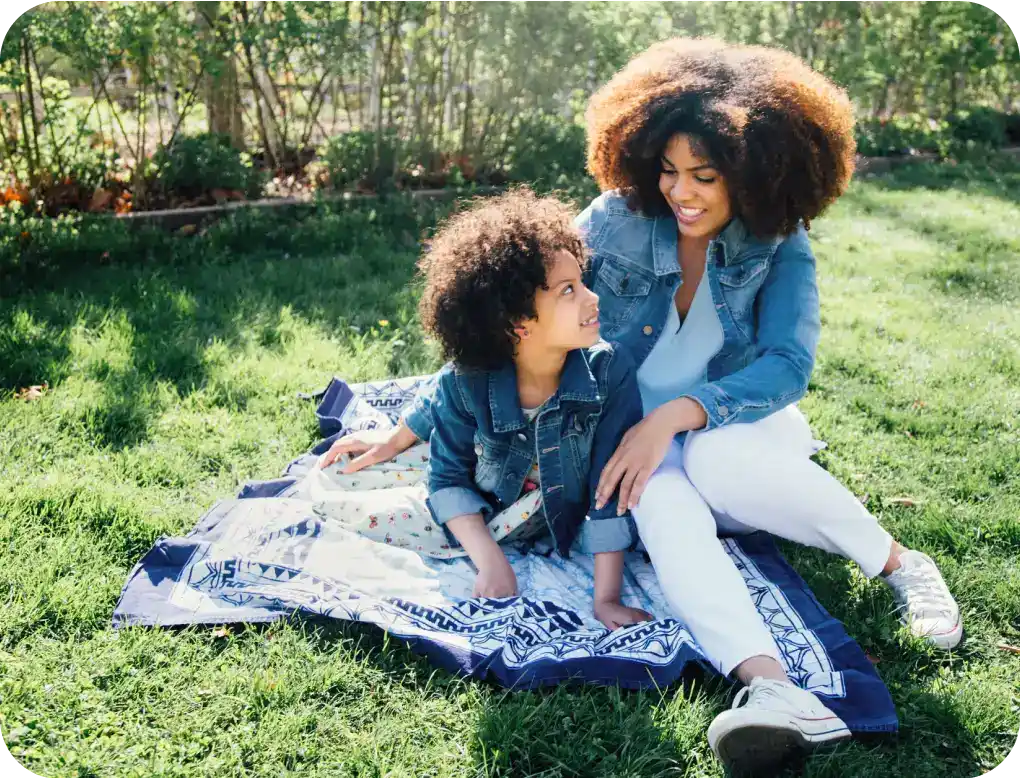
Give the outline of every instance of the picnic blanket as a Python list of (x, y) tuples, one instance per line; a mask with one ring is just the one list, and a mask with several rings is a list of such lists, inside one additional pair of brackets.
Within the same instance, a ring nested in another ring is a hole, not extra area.
[[(218, 501), (185, 537), (162, 537), (132, 570), (113, 615), (114, 626), (268, 622), (296, 613), (371, 623), (404, 640), (438, 666), (517, 688), (536, 688), (569, 680), (634, 688), (664, 687), (677, 679), (691, 661), (713, 669), (684, 625), (672, 617), (648, 559), (641, 551), (627, 553), (622, 599), (653, 614), (656, 620), (609, 632), (592, 615), (593, 558), (576, 552), (567, 559), (540, 543), (528, 551), (507, 551), (522, 594), (508, 599), (471, 598), (474, 570), (467, 559), (425, 559), (411, 551), (368, 540), (313, 514), (308, 501), (294, 498), (300, 480), (335, 438), (350, 431), (392, 425), (424, 377), (349, 385), (337, 378), (319, 395), (317, 414), (324, 440), (289, 465), (281, 478), (246, 484), (236, 498)], [(777, 641), (787, 672), (796, 683), (816, 693), (853, 731), (896, 731), (897, 719), (891, 696), (863, 651), (824, 609), (765, 532), (719, 539), (741, 572), (756, 605)]]

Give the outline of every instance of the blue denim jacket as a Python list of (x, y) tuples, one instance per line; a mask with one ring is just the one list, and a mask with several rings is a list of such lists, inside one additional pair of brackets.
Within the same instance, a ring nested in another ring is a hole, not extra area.
[(579, 532), (581, 551), (594, 553), (632, 549), (637, 541), (636, 527), (629, 512), (617, 517), (616, 497), (599, 510), (594, 509), (594, 494), (601, 472), (626, 431), (641, 419), (642, 412), (633, 363), (627, 355), (602, 340), (591, 348), (569, 352), (557, 392), (543, 405), (533, 427), (526, 422), (520, 406), (514, 363), (496, 371), (471, 371), (449, 363), (437, 375), (431, 400), (424, 399), (422, 422), (431, 417), (430, 458), (428, 472), (429, 510), (440, 525), (460, 515), (479, 513), (489, 516), (508, 507), (518, 499), (537, 454), (545, 519), (557, 550), (565, 557)]
[[(689, 395), (705, 408), (708, 430), (731, 422), (750, 422), (765, 417), (805, 395), (821, 328), (814, 257), (804, 227), (787, 237), (765, 240), (754, 238), (736, 217), (709, 246), (706, 259), (709, 287), (724, 333), (723, 347), (708, 363), (707, 381)], [(629, 210), (624, 197), (614, 190), (599, 195), (575, 220), (592, 254), (584, 281), (598, 296), (602, 337), (625, 346), (639, 367), (658, 340), (682, 277), (677, 257), (678, 227), (672, 215), (654, 218)]]

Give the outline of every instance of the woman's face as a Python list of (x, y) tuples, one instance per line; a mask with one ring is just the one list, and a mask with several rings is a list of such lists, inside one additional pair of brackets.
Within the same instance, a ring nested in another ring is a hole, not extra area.
[(677, 134), (671, 138), (662, 155), (659, 189), (676, 217), (680, 234), (689, 238), (715, 238), (730, 220), (732, 215), (728, 190), (725, 181), (709, 160), (695, 154), (688, 134)]

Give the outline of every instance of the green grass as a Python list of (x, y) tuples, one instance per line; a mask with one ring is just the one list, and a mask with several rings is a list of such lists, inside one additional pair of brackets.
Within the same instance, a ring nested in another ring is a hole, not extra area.
[[(655, 694), (581, 687), (514, 693), (440, 672), (373, 628), (297, 620), (258, 628), (112, 631), (109, 619), (127, 572), (158, 536), (185, 533), (214, 500), (233, 494), (244, 480), (272, 477), (317, 438), (312, 406), (294, 393), (323, 387), (333, 373), (354, 381), (429, 370), (437, 365), (414, 323), (414, 237), (436, 214), (364, 209), (336, 214), (321, 209), (301, 223), (243, 221), (214, 230), (175, 256), (152, 255), (104, 267), (66, 267), (0, 303), (0, 651), (0, 727), (14, 755), (45, 776), (210, 775), (448, 776), (499, 775), (594, 776), (721, 775), (705, 741), (705, 726), (730, 700), (730, 686), (698, 675)], [(962, 607), (967, 633), (958, 652), (935, 654), (896, 629), (889, 592), (842, 560), (807, 548), (783, 547), (825, 605), (877, 661), (902, 717), (899, 737), (857, 741), (811, 758), (807, 775), (976, 776), (1001, 762), (1018, 736), (1020, 657), (997, 647), (1020, 642), (1020, 173), (926, 166), (858, 183), (812, 231), (819, 262), (825, 328), (811, 393), (801, 406), (828, 448), (820, 462), (857, 493), (897, 537), (936, 556)], [(45, 381), (51, 386), (41, 400), (15, 401), (10, 390)]]

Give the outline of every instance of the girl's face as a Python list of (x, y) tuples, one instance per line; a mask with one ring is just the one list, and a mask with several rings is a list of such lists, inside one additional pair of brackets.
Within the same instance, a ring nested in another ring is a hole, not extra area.
[(570, 252), (561, 249), (553, 256), (553, 262), (547, 270), (546, 288), (537, 289), (535, 303), (537, 318), (520, 323), (518, 333), (526, 329), (528, 338), (534, 344), (547, 348), (566, 351), (593, 346), (599, 340), (598, 297), (584, 285), (578, 260)]
[(692, 147), (689, 136), (681, 133), (671, 138), (662, 155), (659, 189), (677, 219), (679, 232), (683, 237), (712, 239), (718, 235), (730, 220), (732, 216), (729, 194), (725, 181), (710, 161), (697, 155)]

